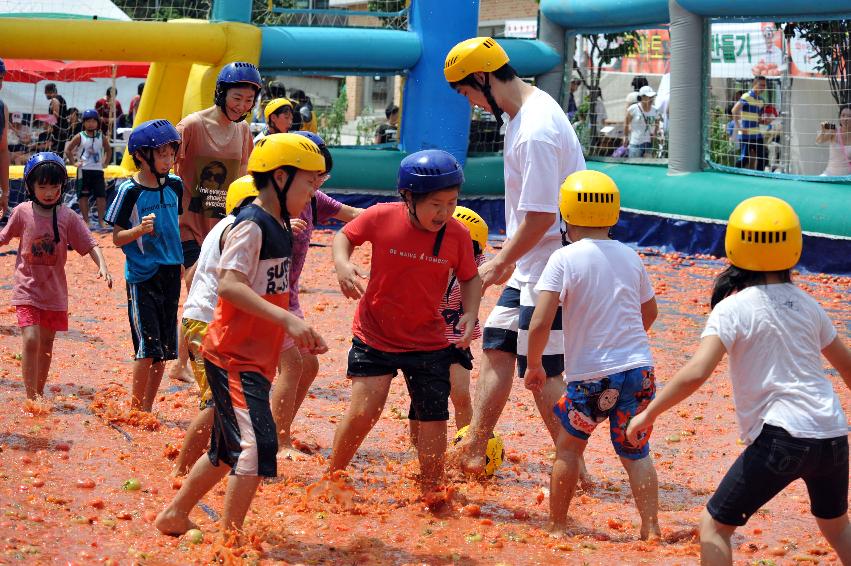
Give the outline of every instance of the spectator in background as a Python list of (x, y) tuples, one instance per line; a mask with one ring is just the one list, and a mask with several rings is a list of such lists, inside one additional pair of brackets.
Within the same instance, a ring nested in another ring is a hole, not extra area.
[(101, 130), (110, 139), (114, 139), (115, 125), (119, 117), (124, 113), (121, 105), (117, 98), (117, 89), (110, 87), (106, 90), (106, 95), (95, 103), (95, 109), (99, 114), (101, 122)]
[(67, 146), (67, 141), (73, 139), (82, 129), (82, 121), (80, 115), (79, 109), (75, 107), (70, 107), (68, 110), (68, 117), (67, 124), (68, 126), (66, 144)]
[(132, 98), (129, 106), (129, 110), (126, 119), (126, 127), (132, 127), (137, 113), (141, 98), (144, 88), (144, 82), (138, 84), (137, 91), (137, 95)]
[(60, 154), (64, 151), (64, 147), (69, 137), (68, 132), (68, 109), (65, 99), (58, 92), (56, 85), (53, 83), (47, 83), (44, 88), (45, 97), (49, 100), (48, 112), (54, 119), (51, 130), (51, 147), (38, 151), (51, 151)]
[(266, 123), (266, 128), (254, 137), (255, 144), (261, 139), (268, 135), (278, 133), (287, 133), (291, 128), (293, 121), (293, 103), (288, 99), (283, 97), (270, 100), (266, 103), (263, 111)]
[(741, 146), (740, 154), (736, 164), (737, 167), (750, 169), (758, 171), (764, 171), (767, 160), (767, 155), (760, 127), (760, 119), (764, 110), (765, 102), (761, 95), (765, 91), (767, 82), (765, 76), (758, 76), (754, 78), (751, 90), (744, 94), (734, 106), (732, 112), (734, 123), (734, 133), (738, 135)]
[(828, 121), (822, 122), (820, 130), (816, 138), (816, 144), (829, 144), (829, 156), (827, 166), (821, 176), (840, 176), (851, 175), (851, 105), (840, 105), (838, 124)]
[(635, 92), (639, 92), (641, 88), (645, 86), (649, 86), (649, 81), (645, 76), (641, 75), (637, 75), (632, 79), (631, 84)]
[(22, 114), (19, 111), (9, 114), (6, 124), (7, 145), (9, 153), (10, 159), (9, 163), (13, 165), (24, 164), (29, 156), (28, 145), (31, 140), (29, 133), (23, 124)]
[(575, 98), (575, 93), (583, 81), (577, 76), (575, 76), (570, 80), (567, 113), (568, 118), (572, 122), (577, 112), (578, 108)]
[(628, 146), (628, 156), (631, 158), (648, 157), (652, 156), (653, 141), (658, 136), (659, 124), (659, 118), (658, 111), (653, 105), (656, 93), (648, 84), (639, 89), (639, 102), (628, 107), (624, 129), (624, 141)]
[(378, 126), (375, 133), (374, 144), (380, 144), (398, 141), (399, 125), (399, 107), (392, 103), (390, 103), (385, 110), (386, 122)]
[(782, 131), (782, 123), (779, 118), (779, 114), (776, 108), (773, 104), (767, 104), (760, 119), (760, 128), (767, 154), (768, 171), (775, 172), (780, 166), (780, 158), (781, 146), (779, 142)]
[(293, 100), (295, 109), (294, 114), (294, 120), (290, 131), (309, 131), (315, 133), (317, 132), (317, 125), (316, 118), (313, 112), (313, 107), (311, 99), (307, 96), (303, 90), (293, 90), (290, 95), (290, 99)]

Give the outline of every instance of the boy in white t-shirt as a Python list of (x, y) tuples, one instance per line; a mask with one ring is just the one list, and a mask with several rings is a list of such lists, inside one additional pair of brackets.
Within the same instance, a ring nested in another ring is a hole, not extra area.
[(725, 242), (727, 256), (732, 264), (717, 277), (712, 293), (711, 312), (696, 353), (649, 406), (628, 425), (627, 437), (635, 440), (651, 428), (656, 418), (690, 396), (709, 378), (726, 353), (730, 355), (729, 370), (741, 438), (747, 446), (728, 471), (702, 513), (700, 521), (701, 559), (703, 564), (732, 564), (731, 536), (739, 526), (744, 526), (752, 515), (794, 481), (802, 478), (809, 492), (811, 510), (823, 535), (837, 553), (842, 564), (851, 564), (851, 526), (847, 517), (849, 478), (848, 421), (831, 383), (825, 376), (821, 354), (834, 366), (847, 386), (851, 389), (851, 356), (822, 307), (804, 291), (791, 282), (791, 272), (802, 252), (801, 224), (793, 208), (779, 198), (761, 196), (748, 199), (738, 205), (729, 219)]
[(225, 240), (236, 218), (239, 208), (252, 202), (258, 193), (252, 177), (246, 174), (229, 185), (225, 203), (226, 215), (208, 234), (202, 244), (196, 268), (186, 300), (180, 329), (181, 337), (187, 344), (191, 369), (199, 388), (200, 401), (199, 412), (188, 426), (181, 449), (175, 462), (173, 475), (180, 476), (186, 475), (207, 447), (213, 422), (213, 398), (207, 379), (202, 352), (202, 345), (209, 324), (213, 321), (215, 309), (218, 301), (219, 265)]
[(620, 201), (618, 187), (606, 174), (589, 170), (571, 174), (561, 187), (560, 208), (571, 244), (552, 254), (536, 286), (539, 297), (529, 328), (529, 352), (525, 386), (532, 391), (540, 389), (546, 380), (542, 357), (552, 323), (560, 306), (562, 315), (566, 391), (552, 409), (562, 425), (556, 444), (557, 452), (553, 466), (550, 491), (550, 530), (563, 535), (568, 529), (567, 513), (579, 478), (582, 455), (592, 432), (600, 422), (609, 418), (612, 444), (627, 472), (641, 520), (641, 539), (658, 538), (658, 486), (656, 473), (649, 452), (649, 433), (633, 444), (625, 442), (629, 420), (643, 410), (655, 395), (653, 363), (646, 332), (657, 316), (657, 306), (647, 273), (637, 253), (627, 246), (609, 238), (609, 229), (617, 223)]

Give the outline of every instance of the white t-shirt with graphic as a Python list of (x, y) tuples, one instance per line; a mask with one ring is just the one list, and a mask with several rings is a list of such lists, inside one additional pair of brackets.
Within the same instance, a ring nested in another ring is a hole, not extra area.
[(651, 142), (651, 134), (654, 132), (656, 123), (659, 118), (659, 110), (652, 106), (649, 111), (644, 111), (639, 102), (630, 106), (627, 111), (627, 117), (629, 121), (630, 134), (629, 145), (638, 145)]
[(701, 337), (718, 336), (729, 355), (729, 372), (733, 388), (733, 397), (742, 440), (749, 445), (759, 436), (764, 424), (781, 427), (794, 437), (822, 439), (848, 435), (848, 424), (838, 398), (824, 372), (821, 351), (835, 339), (837, 332), (824, 310), (813, 298), (792, 283), (753, 286), (726, 298), (717, 304), (710, 315)]
[(562, 303), (562, 326), (564, 334), (565, 382), (594, 380), (616, 373), (653, 364), (648, 338), (643, 326), (641, 305), (654, 298), (654, 291), (641, 259), (635, 251), (618, 241), (590, 239), (586, 238), (557, 250), (550, 258), (535, 288), (537, 292), (549, 291), (558, 292)]
[(566, 177), (572, 173), (586, 168), (581, 146), (562, 108), (546, 92), (536, 89), (534, 93), (526, 100), (514, 118), (508, 119), (505, 133), (504, 158), (506, 232), (508, 239), (513, 237), (528, 211), (555, 213), (553, 224), (537, 245), (517, 261), (516, 268), (508, 285), (518, 287), (517, 282), (532, 283), (537, 281), (550, 255), (561, 246), (559, 203), (559, 189)]

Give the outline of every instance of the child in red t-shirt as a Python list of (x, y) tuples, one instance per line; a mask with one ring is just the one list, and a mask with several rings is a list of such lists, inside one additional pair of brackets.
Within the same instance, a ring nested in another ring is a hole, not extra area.
[[(479, 309), (481, 285), (467, 229), (452, 216), (464, 177), (460, 166), (450, 154), (440, 150), (424, 150), (405, 157), (400, 166), (398, 188), (404, 202), (375, 205), (367, 210), (337, 233), (333, 245), (334, 261), (342, 292), (346, 297), (360, 300), (353, 324), (353, 344), (348, 356), (348, 377), (353, 381), (350, 407), (336, 431), (330, 462), (330, 472), (344, 469), (381, 414), (394, 376), (400, 369), (405, 377), (412, 403), (410, 419), (419, 421), (418, 452), (423, 490), (434, 488), (442, 477), (446, 440), (450, 386), (449, 369), (471, 341)], [(444, 334), (444, 321), (438, 310), (451, 269), (460, 283), (465, 312), (460, 315), (458, 326), (464, 333), (452, 346)], [(373, 245), (368, 285), (364, 291), (361, 280), (366, 274), (350, 260), (354, 248), (368, 241)]]

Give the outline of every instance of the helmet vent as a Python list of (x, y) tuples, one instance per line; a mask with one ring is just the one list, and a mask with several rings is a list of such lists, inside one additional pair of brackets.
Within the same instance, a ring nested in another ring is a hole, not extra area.
[(778, 244), (787, 241), (787, 231), (753, 231), (741, 230), (741, 241), (750, 243), (773, 244)]
[(445, 63), (445, 67), (447, 68), (455, 64), (458, 59), (458, 56), (454, 56), (448, 59), (447, 59)]
[(610, 193), (599, 193), (581, 192), (577, 192), (577, 202), (588, 202), (609, 204), (614, 202), (614, 194)]
[(312, 145), (302, 142), (299, 144), (304, 150), (309, 151), (321, 155), (321, 152)]
[(494, 41), (490, 38), (486, 40), (481, 44), (487, 48), (492, 48), (494, 45)]
[(441, 174), (440, 170), (436, 168), (433, 168), (417, 166), (412, 169), (419, 175), (432, 176), (436, 176)]

